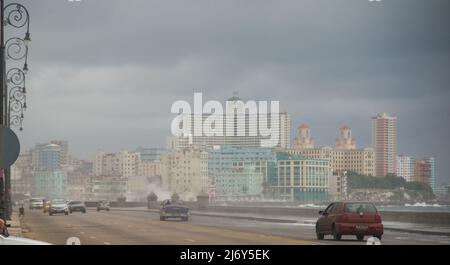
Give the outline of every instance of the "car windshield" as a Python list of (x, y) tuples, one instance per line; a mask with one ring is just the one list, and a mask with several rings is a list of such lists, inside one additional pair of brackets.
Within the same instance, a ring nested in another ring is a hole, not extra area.
[(55, 199), (57, 200), (53, 200), (52, 203), (53, 204), (64, 204), (67, 202), (65, 200), (59, 199)]
[(356, 212), (376, 212), (377, 210), (375, 206), (373, 204), (369, 203), (346, 203), (345, 206), (345, 212), (355, 213)]
[(82, 202), (80, 201), (74, 201), (70, 202), (70, 204), (82, 204)]
[(43, 200), (41, 199), (31, 199), (31, 202), (43, 202)]

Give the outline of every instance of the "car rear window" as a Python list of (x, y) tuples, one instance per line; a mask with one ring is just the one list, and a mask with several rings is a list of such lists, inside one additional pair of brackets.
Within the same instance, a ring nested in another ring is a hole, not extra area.
[(344, 208), (345, 210), (345, 212), (375, 212), (377, 211), (376, 207), (373, 204), (369, 203), (346, 203)]

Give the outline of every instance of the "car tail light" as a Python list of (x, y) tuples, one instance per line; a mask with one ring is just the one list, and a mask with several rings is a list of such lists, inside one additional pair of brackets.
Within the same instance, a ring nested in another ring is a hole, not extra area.
[(376, 222), (381, 223), (382, 222), (380, 213), (377, 212), (376, 216), (375, 217)]

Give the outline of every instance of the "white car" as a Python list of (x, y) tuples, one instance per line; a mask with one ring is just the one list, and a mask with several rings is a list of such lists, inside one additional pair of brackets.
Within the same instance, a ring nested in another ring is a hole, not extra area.
[(30, 200), (29, 208), (30, 210), (37, 209), (42, 209), (44, 205), (43, 199), (41, 198), (33, 198), (31, 199)]
[(0, 245), (52, 245), (50, 244), (45, 242), (34, 240), (23, 238), (16, 237), (12, 236), (6, 237), (5, 236), (0, 234)]
[(69, 208), (66, 200), (60, 199), (56, 199), (51, 201), (49, 211), (49, 215), (52, 216), (50, 215), (61, 213), (67, 215), (69, 214)]

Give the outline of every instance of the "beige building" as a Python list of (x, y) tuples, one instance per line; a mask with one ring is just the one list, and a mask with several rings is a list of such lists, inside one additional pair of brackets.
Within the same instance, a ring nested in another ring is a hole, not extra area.
[(349, 126), (344, 125), (339, 129), (340, 131), (340, 136), (336, 141), (336, 149), (345, 150), (352, 150), (356, 149), (356, 141), (352, 137), (352, 133), (351, 128), (347, 127)]
[(298, 127), (297, 136), (294, 140), (293, 147), (296, 149), (310, 149), (315, 147), (314, 144), (314, 140), (311, 136), (310, 127), (306, 124), (302, 124)]
[(138, 174), (138, 166), (140, 158), (139, 153), (131, 153), (126, 150), (121, 150), (120, 152), (114, 153), (97, 152), (94, 159), (93, 164), (93, 170), (95, 176), (106, 175), (126, 177), (135, 176)]
[(161, 176), (161, 161), (159, 160), (150, 161), (144, 160), (139, 160), (138, 167), (138, 176), (149, 177)]
[[(352, 137), (351, 129), (347, 126), (340, 127), (340, 138), (336, 140), (336, 148), (328, 147), (308, 148), (304, 148), (296, 142), (297, 144), (291, 149), (285, 151), (291, 154), (296, 154), (315, 159), (326, 160), (330, 161), (330, 167), (335, 171), (353, 171), (359, 174), (374, 176), (375, 165), (374, 162), (374, 150), (371, 148), (356, 149), (356, 142)], [(299, 136), (295, 139), (302, 139), (302, 143), (311, 143), (313, 141), (309, 132), (309, 128), (307, 125), (299, 128)]]
[(388, 174), (397, 174), (397, 168), (396, 164), (397, 160), (397, 117), (392, 117), (385, 113), (383, 113), (372, 118), (372, 146), (375, 151), (375, 176), (385, 176)]
[(199, 148), (194, 147), (184, 149), (174, 150), (162, 155), (161, 160), (161, 177), (163, 189), (168, 190), (179, 195), (182, 200), (195, 200), (196, 196), (202, 191), (207, 191), (208, 185), (208, 153), (199, 149)]

